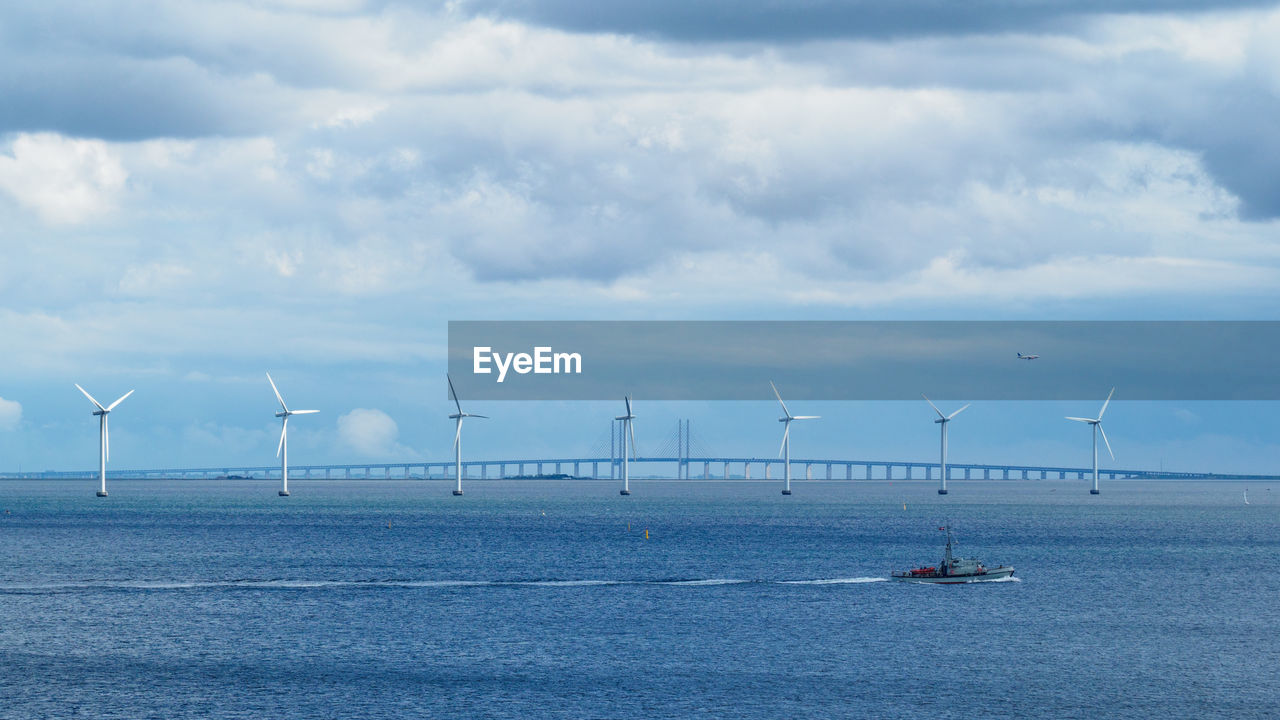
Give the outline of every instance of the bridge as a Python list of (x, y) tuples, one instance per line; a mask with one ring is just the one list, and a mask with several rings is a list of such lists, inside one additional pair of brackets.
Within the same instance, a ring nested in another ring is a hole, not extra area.
[[(775, 457), (722, 456), (707, 452), (687, 420), (680, 420), (674, 431), (654, 443), (655, 454), (632, 459), (632, 478), (656, 477), (687, 480), (736, 479), (763, 480), (783, 477), (783, 460)], [(607, 440), (602, 435), (591, 456), (462, 461), (463, 480), (530, 479), (565, 476), (582, 479), (621, 479), (622, 456), (621, 423), (613, 423)], [(941, 480), (939, 462), (850, 459), (791, 459), (793, 479), (858, 481), (881, 480)], [(289, 465), (290, 479), (454, 480), (455, 466), (452, 460), (423, 462), (367, 463), (314, 465)], [(1092, 468), (1057, 466), (947, 463), (948, 480), (1032, 480), (1092, 478)], [(280, 465), (226, 465), (211, 467), (107, 470), (108, 479), (280, 479)], [(1099, 468), (1100, 479), (1232, 479), (1280, 481), (1280, 475), (1250, 475)], [(96, 479), (96, 470), (0, 472), (0, 479)]]
[[(776, 458), (748, 457), (641, 456), (631, 461), (633, 478), (654, 477), (689, 480), (734, 479), (763, 480), (783, 477), (783, 461)], [(533, 479), (555, 477), (586, 479), (621, 479), (621, 457), (568, 457), (564, 458), (528, 458), (463, 461), (463, 479)], [(859, 481), (884, 480), (941, 480), (938, 462), (849, 459), (792, 459), (793, 479)], [(317, 479), (454, 480), (454, 462), (368, 463), (289, 466), (291, 480)], [(948, 480), (1031, 480), (1092, 478), (1092, 468), (1053, 466), (948, 463)], [(280, 479), (279, 465), (226, 465), (217, 467), (108, 470), (108, 479)], [(1232, 479), (1280, 481), (1280, 475), (1252, 475), (1186, 472), (1142, 469), (1099, 469), (1100, 479)], [(96, 479), (97, 469), (66, 471), (48, 470), (42, 471), (0, 472), (0, 479)]]

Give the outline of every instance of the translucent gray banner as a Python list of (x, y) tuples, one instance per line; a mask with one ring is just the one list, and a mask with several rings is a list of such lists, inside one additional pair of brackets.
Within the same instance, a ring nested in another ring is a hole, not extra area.
[(487, 400), (610, 400), (628, 394), (648, 400), (759, 400), (772, 398), (769, 381), (774, 381), (788, 400), (916, 400), (923, 391), (933, 399), (996, 400), (1099, 400), (1114, 386), (1119, 400), (1272, 400), (1280, 398), (1280, 374), (1275, 367), (1280, 345), (1280, 321), (1102, 321), (1096, 322), (842, 321), (450, 321), (448, 369), (461, 396)]

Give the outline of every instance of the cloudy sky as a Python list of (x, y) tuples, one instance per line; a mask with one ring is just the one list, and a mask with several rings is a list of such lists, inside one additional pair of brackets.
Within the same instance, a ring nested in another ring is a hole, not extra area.
[[(447, 458), (451, 439), (442, 373), (448, 319), (1276, 319), (1280, 271), (1280, 9), (1273, 3), (1164, 0), (973, 2), (847, 0), (602, 3), (571, 0), (128, 2), (104, 6), (52, 1), (0, 9), (0, 469), (91, 467), (96, 461), (96, 425), (73, 381), (106, 401), (137, 387), (112, 420), (115, 467), (274, 462), (274, 402), (262, 371), (271, 370), (291, 403), (324, 411), (299, 421), (292, 442), (295, 463)], [(1275, 472), (1272, 404), (1124, 403), (1120, 388), (1113, 422), (1119, 465)], [(1088, 437), (1059, 418), (1091, 411), (1076, 403), (975, 405), (968, 435), (952, 427), (955, 460), (1085, 463)], [(611, 405), (508, 403), (479, 409), (495, 419), (468, 430), (468, 447), (478, 455), (590, 453), (606, 437)], [(796, 454), (932, 458), (935, 439), (927, 405), (831, 403)], [(776, 447), (774, 409), (764, 403), (650, 405), (651, 443), (689, 416), (713, 452), (766, 454)]]

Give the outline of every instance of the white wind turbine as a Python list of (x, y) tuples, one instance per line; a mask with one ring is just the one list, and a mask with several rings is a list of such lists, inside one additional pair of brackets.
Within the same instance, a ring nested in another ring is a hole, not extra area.
[(784, 412), (784, 416), (779, 418), (779, 422), (783, 422), (785, 425), (780, 454), (784, 457), (785, 487), (782, 492), (783, 495), (792, 495), (790, 484), (791, 480), (790, 453), (789, 444), (789, 427), (792, 420), (817, 419), (821, 416), (791, 416), (774, 383), (770, 381), (771, 386)]
[(269, 373), (267, 373), (268, 380), (283, 410), (274, 414), (282, 419), (282, 431), (278, 447), (277, 454), (281, 459), (282, 487), (278, 494), (283, 497), (289, 496), (288, 485), (287, 423), (290, 416), (302, 414), (311, 414), (319, 412), (318, 410), (289, 410), (286, 404), (274, 383)]
[(941, 485), (937, 494), (944, 495), (949, 494), (946, 487), (947, 479), (947, 450), (948, 446), (947, 435), (947, 425), (954, 417), (971, 405), (969, 403), (949, 415), (944, 415), (922, 392), (922, 395), (939, 416), (935, 423), (940, 424), (941, 430), (941, 454), (940, 459)]
[(107, 407), (103, 406), (79, 385), (74, 385), (98, 408), (92, 414), (100, 417), (100, 488), (96, 494), (99, 498), (108, 496), (106, 488), (106, 464), (109, 459), (109, 440), (108, 415), (113, 410), (125, 399), (135, 391), (132, 389)]
[(458, 412), (447, 417), (456, 420), (456, 430), (454, 443), (456, 486), (452, 493), (455, 497), (463, 495), (462, 484), (462, 473), (460, 436), (463, 419), (469, 417), (488, 419), (488, 416), (466, 413), (461, 410), (460, 403), (451, 381), (451, 377), (447, 376), (451, 396), (455, 403)]
[(635, 457), (636, 449), (634, 431), (632, 422), (636, 417), (633, 413), (629, 396), (624, 396), (626, 415), (615, 417), (615, 420), (623, 421), (623, 486), (619, 495), (627, 496), (631, 494), (629, 487), (629, 480), (628, 447), (627, 440), (630, 436), (630, 445), (631, 457)]
[(1100, 494), (1098, 483), (1098, 459), (1097, 440), (1100, 432), (1108, 451), (1114, 461), (1114, 455), (1101, 424), (1102, 418), (1114, 393), (1113, 387), (1102, 407), (1097, 418), (1093, 419), (1067, 416), (1066, 419), (1090, 424), (1093, 429), (1093, 486), (1089, 493), (1095, 495)]

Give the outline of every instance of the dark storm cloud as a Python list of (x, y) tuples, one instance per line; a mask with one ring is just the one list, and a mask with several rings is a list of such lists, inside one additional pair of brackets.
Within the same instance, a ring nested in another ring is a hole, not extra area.
[(594, 0), (471, 0), (468, 6), (474, 10), (576, 32), (613, 32), (687, 41), (794, 41), (843, 38), (883, 38), (1011, 32), (1036, 32), (1060, 27), (1084, 16), (1107, 13), (1192, 12), (1273, 5), (1261, 0), (1221, 0), (1213, 3), (1188, 0), (976, 0), (961, 3), (954, 0), (708, 0), (651, 0), (647, 2), (598, 2)]
[(160, 137), (189, 137), (254, 134), (278, 127), (293, 118), (294, 109), (289, 91), (261, 78), (232, 78), (216, 75), (184, 58), (144, 61), (112, 57), (56, 57), (36, 55), (24, 57), (22, 63), (9, 63), (0, 73), (0, 133), (54, 131), (67, 135), (115, 140), (133, 140)]

